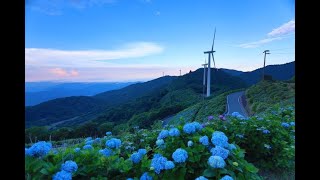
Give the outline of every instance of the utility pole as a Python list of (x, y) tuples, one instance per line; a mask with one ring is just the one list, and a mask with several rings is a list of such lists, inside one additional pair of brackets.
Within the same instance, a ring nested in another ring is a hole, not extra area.
[(271, 54), (269, 52), (271, 51), (268, 50), (266, 50), (262, 53), (264, 53), (264, 63), (262, 76), (262, 80), (264, 80), (264, 72), (265, 68), (266, 56), (267, 54)]
[(181, 75), (181, 69), (179, 70), (180, 72), (180, 77)]

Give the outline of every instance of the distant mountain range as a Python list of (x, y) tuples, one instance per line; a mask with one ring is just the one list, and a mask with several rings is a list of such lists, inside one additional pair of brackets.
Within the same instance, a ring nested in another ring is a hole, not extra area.
[[(272, 76), (274, 80), (288, 80), (294, 76), (295, 74), (295, 61), (289, 63), (277, 65), (269, 65), (265, 67), (265, 73), (266, 75), (270, 75)], [(231, 75), (240, 77), (240, 78), (246, 82), (248, 86), (250, 86), (257, 83), (261, 80), (262, 76), (262, 68), (260, 68), (253, 71), (248, 72), (244, 72), (230, 69), (220, 69)]]
[(25, 106), (31, 106), (36, 105), (46, 101), (58, 98), (73, 96), (91, 96), (100, 93), (125, 87), (136, 82), (117, 82), (113, 83), (101, 82), (77, 82), (73, 83), (67, 82), (69, 83), (49, 82), (25, 82)]
[[(108, 91), (92, 96), (77, 96), (60, 98), (44, 102), (34, 106), (26, 107), (25, 114), (27, 127), (34, 126), (43, 126), (48, 125), (52, 127), (72, 126), (77, 125), (90, 120), (100, 123), (111, 122), (118, 124), (125, 123), (142, 126), (150, 126), (154, 121), (159, 120), (176, 113), (202, 100), (203, 88), (203, 67), (197, 70), (181, 76), (166, 76), (142, 83), (132, 84), (121, 89)], [(246, 72), (224, 69), (211, 69), (211, 92), (213, 97), (227, 91), (248, 87), (253, 83), (258, 82), (261, 77), (260, 69), (250, 72)], [(281, 65), (272, 65), (266, 67), (266, 74), (272, 75), (275, 80), (285, 80), (294, 77), (294, 62)]]
[[(200, 101), (203, 88), (202, 82), (203, 74), (203, 68), (196, 71), (192, 72), (180, 77), (172, 76), (166, 76), (142, 83), (138, 83), (130, 85), (121, 89), (109, 91), (92, 96), (70, 97), (60, 98), (44, 102), (34, 106), (26, 107), (26, 126), (39, 125), (46, 125), (53, 124), (64, 121), (70, 125), (96, 119), (96, 121), (102, 122), (106, 120), (116, 122), (120, 122), (127, 121), (135, 115), (154, 109), (159, 109), (163, 108), (167, 113), (175, 113), (187, 107), (193, 103)], [(216, 71), (216, 69), (212, 69), (212, 94), (218, 94), (227, 90), (236, 89), (246, 87), (245, 82), (238, 77), (232, 76), (222, 71)], [(156, 120), (157, 114), (150, 119)]]

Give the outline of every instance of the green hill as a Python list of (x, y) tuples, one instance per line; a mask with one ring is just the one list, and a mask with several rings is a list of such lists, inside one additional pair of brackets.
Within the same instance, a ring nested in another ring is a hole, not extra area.
[[(134, 124), (142, 125), (148, 127), (155, 121), (176, 113), (191, 105), (200, 101), (202, 93), (203, 69), (199, 69), (195, 71), (179, 77), (175, 77), (167, 76), (146, 82), (134, 84), (121, 89), (98, 94), (92, 97), (73, 97), (57, 99), (42, 103), (38, 105), (26, 108), (26, 121), (27, 127), (33, 126), (55, 125), (59, 127), (68, 126), (73, 126), (91, 120), (98, 123), (109, 122), (113, 122), (120, 124), (128, 121)], [(222, 71), (218, 71), (212, 68), (211, 79), (212, 77), (211, 92), (214, 96), (233, 89), (246, 87), (246, 84), (240, 78), (232, 76)]]
[(281, 105), (285, 105), (294, 103), (295, 101), (295, 85), (294, 78), (293, 78), (289, 81), (262, 81), (254, 85), (247, 89), (245, 94), (246, 94), (247, 101), (248, 103), (247, 110), (249, 110), (250, 114), (254, 114), (259, 113), (264, 111), (270, 107), (278, 103)]

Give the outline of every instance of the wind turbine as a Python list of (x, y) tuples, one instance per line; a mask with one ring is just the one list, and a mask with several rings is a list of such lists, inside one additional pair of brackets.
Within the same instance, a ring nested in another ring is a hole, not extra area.
[(215, 27), (213, 42), (211, 51), (205, 51), (204, 54), (208, 54), (208, 70), (207, 75), (208, 73), (207, 78), (207, 97), (211, 96), (210, 95), (210, 90), (211, 74), (211, 62), (210, 55), (212, 55), (213, 63), (214, 63), (214, 67), (215, 69), (215, 64), (214, 57), (213, 53), (216, 51), (213, 50), (214, 46), (215, 35), (216, 33), (216, 29)]
[(205, 58), (205, 63), (201, 65), (204, 67), (204, 71), (202, 72), (204, 72), (203, 77), (203, 96), (204, 98), (204, 93), (206, 82), (206, 76), (205, 71), (206, 73), (206, 67), (208, 64), (207, 65), (206, 60)]

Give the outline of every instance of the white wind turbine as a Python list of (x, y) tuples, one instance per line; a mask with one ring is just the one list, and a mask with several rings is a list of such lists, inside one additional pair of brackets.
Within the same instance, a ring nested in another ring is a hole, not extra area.
[(214, 65), (214, 69), (215, 67), (215, 62), (213, 53), (216, 52), (212, 49), (214, 48), (214, 44), (215, 38), (216, 30), (215, 28), (213, 42), (211, 51), (205, 51), (204, 54), (208, 54), (208, 65), (207, 80), (207, 97), (211, 96), (210, 95), (211, 75), (211, 61), (210, 57), (212, 56), (213, 61)]

